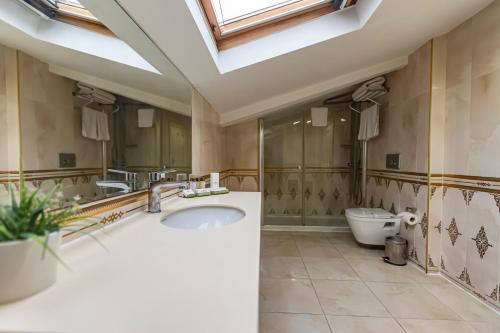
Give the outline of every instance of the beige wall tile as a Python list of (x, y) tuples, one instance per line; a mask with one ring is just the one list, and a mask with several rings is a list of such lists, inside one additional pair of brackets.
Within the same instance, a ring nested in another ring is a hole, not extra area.
[(203, 96), (193, 89), (192, 94), (192, 173), (196, 175), (204, 175), (213, 172), (217, 172), (222, 170), (224, 165), (225, 147), (225, 132), (223, 127), (218, 123), (220, 122), (218, 113), (212, 107), (204, 98)]
[(224, 168), (227, 169), (257, 169), (258, 165), (258, 121), (255, 120), (250, 121), (235, 125), (229, 126), (225, 128), (225, 140), (226, 152)]
[(500, 8), (500, 3), (497, 1), (493, 1), (491, 5), (476, 15), (471, 19), (472, 23), (471, 32), (474, 38), (471, 38), (472, 46), (472, 77), (475, 78), (492, 72), (500, 69), (500, 30), (498, 27)]
[(500, 165), (500, 154), (498, 154), (498, 146), (500, 143), (500, 112), (498, 111), (500, 107), (500, 70), (498, 70), (473, 79), (471, 85), (471, 101), (469, 143), (469, 174), (494, 177), (499, 175)]
[(444, 197), (443, 206), (442, 239), (442, 251), (441, 255), (444, 267), (444, 272), (452, 278), (457, 279), (461, 275), (465, 268), (466, 261), (466, 252), (467, 242), (466, 238), (467, 230), (467, 208), (460, 190), (453, 188), (448, 188)]
[[(467, 209), (467, 217), (469, 225), (466, 235), (467, 244), (466, 255), (466, 265), (472, 285), (479, 292), (487, 297), (490, 297), (496, 288), (500, 279), (497, 266), (499, 261), (500, 252), (498, 249), (500, 244), (499, 240), (500, 230), (500, 214), (492, 196), (488, 193), (476, 192), (473, 196)], [(491, 299), (493, 302), (497, 299)]]
[(72, 95), (76, 82), (49, 72), (48, 65), (24, 53), (20, 53), (20, 64), (21, 124), (23, 159), (23, 170), (33, 170), (58, 169), (59, 165), (58, 153), (76, 153), (77, 168), (101, 168), (101, 143), (85, 138), (81, 134), (81, 112), (79, 108), (75, 108), (75, 100)]

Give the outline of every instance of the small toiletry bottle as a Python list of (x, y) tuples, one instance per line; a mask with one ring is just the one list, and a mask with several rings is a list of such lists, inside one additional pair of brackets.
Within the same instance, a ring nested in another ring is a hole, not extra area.
[(210, 187), (213, 191), (214, 190), (218, 188), (219, 188), (219, 173), (211, 173), (210, 176)]
[(202, 189), (206, 188), (206, 181), (202, 179), (200, 181), (200, 187), (198, 188)]
[(190, 189), (194, 191), (197, 187), (197, 183), (195, 179), (191, 177), (190, 178)]

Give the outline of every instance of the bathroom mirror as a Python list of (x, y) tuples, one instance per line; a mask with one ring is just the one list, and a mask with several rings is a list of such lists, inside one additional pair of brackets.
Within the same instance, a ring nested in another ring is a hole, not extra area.
[[(144, 190), (148, 187), (148, 172), (166, 169), (176, 169), (167, 176), (173, 180), (185, 180), (191, 171), (191, 86), (180, 73), (168, 78), (162, 78), (157, 81), (166, 86), (156, 88), (157, 95), (151, 93), (151, 89), (146, 93), (136, 88), (129, 89), (116, 82), (109, 83), (110, 90), (103, 83), (98, 87), (99, 80), (73, 78), (55, 73), (49, 64), (19, 51), (19, 112), (21, 147), (21, 164), (28, 186), (48, 191), (59, 183), (65, 198), (75, 198), (82, 204)], [(7, 119), (5, 109), (0, 109), (2, 113), (2, 119)], [(6, 192), (8, 186), (3, 186), (2, 191)]]

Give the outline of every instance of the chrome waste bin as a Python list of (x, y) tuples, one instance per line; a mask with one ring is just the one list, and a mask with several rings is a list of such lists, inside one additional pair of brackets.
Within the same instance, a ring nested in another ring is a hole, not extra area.
[(385, 243), (385, 253), (384, 262), (398, 266), (402, 266), (406, 265), (407, 241), (407, 240), (399, 236), (393, 236), (391, 237), (387, 237)]

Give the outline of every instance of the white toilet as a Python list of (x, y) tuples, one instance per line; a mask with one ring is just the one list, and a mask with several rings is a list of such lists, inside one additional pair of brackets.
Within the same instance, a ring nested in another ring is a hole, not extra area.
[(395, 236), (400, 230), (400, 217), (396, 216), (396, 215), (379, 208), (348, 208), (345, 214), (349, 225), (357, 242), (368, 245), (384, 245), (386, 237)]

